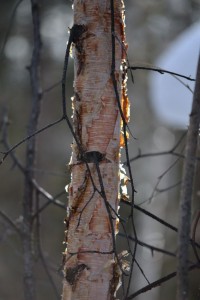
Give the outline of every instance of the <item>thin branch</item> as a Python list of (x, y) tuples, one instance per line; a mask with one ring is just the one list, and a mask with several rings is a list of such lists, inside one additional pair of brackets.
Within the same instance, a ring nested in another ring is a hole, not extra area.
[[(45, 198), (49, 200), (42, 206), (41, 206), (33, 216), (33, 219), (47, 207), (52, 203), (64, 209), (67, 207), (61, 202), (57, 198), (66, 192), (64, 191), (60, 192), (59, 194), (53, 197), (52, 195), (51, 195), (38, 184), (35, 179), (31, 179), (31, 182), (36, 190), (38, 192), (45, 197)], [(2, 128), (2, 132), (3, 136), (2, 141), (8, 151), (10, 150), (10, 146), (7, 139), (7, 128), (9, 123), (7, 113), (5, 112), (4, 114)], [(26, 172), (24, 167), (16, 156), (14, 151), (11, 151), (10, 155), (13, 160), (14, 164), (17, 165), (21, 172), (25, 175), (26, 175)], [(30, 171), (36, 171), (36, 168), (34, 168)], [(41, 171), (45, 172), (44, 170)], [(55, 174), (56, 173), (52, 174), (55, 175)]]
[(112, 240), (113, 246), (113, 252), (115, 255), (118, 265), (122, 272), (122, 274), (124, 274), (119, 257), (117, 253), (116, 243), (115, 236), (115, 231), (113, 223), (112, 216), (110, 208), (105, 191), (103, 180), (100, 169), (98, 161), (96, 160), (95, 164), (96, 166), (96, 171), (97, 171), (100, 188), (100, 194), (104, 202), (106, 210), (107, 210), (109, 221), (111, 229)]
[(195, 256), (196, 256), (198, 262), (200, 263), (200, 258), (198, 253), (197, 248), (195, 244), (196, 238), (196, 234), (197, 226), (199, 222), (200, 218), (200, 210), (199, 210), (195, 219), (194, 225), (192, 229), (192, 238), (194, 242), (195, 243), (192, 243), (193, 248)]
[(140, 265), (136, 259), (135, 258), (135, 262), (140, 271), (144, 278), (147, 282), (149, 285), (150, 283), (148, 279)]
[(132, 242), (137, 242), (139, 246), (144, 247), (150, 250), (152, 254), (152, 257), (154, 252), (159, 252), (166, 255), (173, 257), (176, 257), (176, 253), (168, 251), (164, 249), (157, 247), (154, 246), (144, 242), (138, 239), (137, 240), (133, 237), (131, 235), (127, 235), (120, 232), (118, 234), (119, 237), (125, 238), (131, 241)]
[(171, 75), (184, 86), (193, 94), (193, 91), (188, 84), (185, 83), (185, 82), (175, 75)]
[[(133, 162), (137, 160), (142, 158), (158, 156), (167, 155), (172, 155), (176, 156), (180, 158), (184, 158), (184, 155), (180, 154), (181, 153), (176, 152), (176, 150), (182, 142), (186, 135), (186, 132), (184, 132), (176, 143), (172, 148), (167, 151), (163, 151), (151, 153), (146, 153), (142, 154), (141, 151), (141, 149), (139, 149), (138, 153), (139, 154), (134, 157), (130, 159), (130, 162)], [(127, 165), (127, 162), (123, 162), (124, 165)]]
[(8, 214), (5, 214), (1, 209), (0, 212), (0, 216), (4, 221), (4, 223), (5, 221), (7, 225), (8, 224), (10, 228), (12, 228), (14, 232), (20, 235), (21, 235), (21, 231), (20, 230), (16, 225), (7, 215)]
[[(23, 139), (19, 142), (17, 143), (7, 151), (0, 151), (1, 154), (3, 154), (3, 158), (1, 159), (0, 164), (4, 163), (3, 162), (10, 153), (22, 144), (27, 141), (28, 141), (33, 138), (40, 133), (61, 122), (65, 119), (71, 132), (76, 142), (78, 147), (82, 153), (83, 153), (81, 144), (79, 142), (73, 129), (73, 127), (70, 121), (66, 111), (66, 102), (65, 93), (66, 85), (65, 83), (66, 79), (66, 75), (68, 64), (69, 55), (71, 44), (75, 42), (83, 32), (78, 32), (78, 38), (77, 35), (77, 29), (74, 25), (70, 31), (70, 35), (67, 47), (65, 56), (63, 72), (62, 81), (62, 100), (63, 114), (61, 118), (47, 125), (40, 129), (31, 130), (28, 136)], [(37, 90), (37, 94), (41, 99), (42, 93), (42, 92), (38, 93), (38, 91)], [(34, 76), (34, 81), (36, 78), (36, 73)], [(39, 38), (37, 36), (36, 38), (37, 40)], [(29, 67), (30, 71), (31, 73), (31, 67), (30, 69)], [(35, 1), (37, 0), (33, 0), (31, 1)]]
[(158, 189), (158, 187), (161, 181), (168, 172), (180, 161), (180, 158), (178, 158), (159, 176), (156, 184), (150, 196), (147, 200), (145, 200), (141, 203), (139, 204), (142, 205), (148, 201), (149, 202), (151, 202), (152, 199), (156, 197), (159, 193), (166, 191), (164, 190), (169, 190), (176, 187), (178, 184), (179, 186), (180, 182), (179, 180), (179, 184), (175, 183), (177, 184), (172, 185), (165, 189), (161, 190)]
[[(8, 117), (8, 113), (6, 108), (5, 107), (3, 115), (2, 128), (2, 143), (7, 151), (11, 150), (10, 149), (10, 146), (8, 140), (8, 126), (10, 123)], [(11, 152), (11, 157), (15, 166), (16, 164), (17, 166), (23, 174), (25, 171), (24, 167), (15, 154), (14, 152), (15, 151)]]
[(181, 180), (165, 188), (160, 189), (162, 188), (156, 188), (156, 190), (158, 193), (162, 193), (170, 190), (176, 188), (176, 187), (181, 185)]
[(66, 50), (65, 54), (63, 71), (62, 80), (62, 107), (63, 119), (65, 119), (73, 137), (82, 156), (84, 152), (82, 146), (77, 137), (69, 118), (67, 114), (66, 97), (66, 79), (68, 64), (70, 49), (72, 44), (76, 44), (78, 42), (82, 35), (86, 30), (84, 26), (82, 25), (80, 25), (74, 24), (72, 28), (70, 29), (70, 33)]
[[(139, 295), (143, 293), (145, 293), (153, 288), (155, 288), (159, 286), (165, 282), (173, 278), (177, 275), (177, 272), (173, 272), (159, 279), (144, 287), (127, 297), (126, 300), (130, 300), (133, 299)], [(188, 271), (191, 271), (200, 267), (200, 265), (198, 264), (192, 264), (188, 269)]]
[(33, 219), (51, 204), (53, 204), (63, 209), (66, 209), (66, 205), (62, 203), (62, 202), (57, 199), (58, 197), (65, 193), (65, 191), (60, 192), (58, 195), (54, 196), (54, 197), (50, 194), (36, 182), (37, 181), (33, 179), (32, 181), (33, 185), (39, 194), (40, 194), (45, 198), (49, 200), (39, 208), (38, 209), (35, 214), (34, 213), (32, 217)]
[[(160, 218), (146, 210), (135, 204), (134, 207), (137, 210), (143, 213), (163, 225), (176, 232), (178, 231), (176, 227), (172, 225)], [(121, 202), (125, 204), (126, 205), (131, 206), (131, 203), (126, 201), (122, 199), (121, 198)]]
[(88, 200), (85, 204), (83, 208), (82, 208), (80, 212), (78, 221), (76, 229), (78, 229), (78, 228), (80, 224), (81, 218), (84, 211), (93, 198), (95, 194), (96, 190), (95, 188), (92, 193), (92, 194)]
[(6, 32), (6, 33), (3, 43), (0, 53), (0, 59), (3, 55), (3, 51), (4, 53), (5, 47), (6, 45), (10, 34), (11, 28), (12, 28), (14, 19), (17, 9), (23, 0), (18, 0), (15, 4), (12, 12), (10, 18), (8, 28)]
[[(178, 229), (174, 226), (167, 222), (155, 215), (146, 210), (135, 204), (134, 207), (137, 210), (141, 212), (158, 222), (164, 226), (170, 229), (175, 232), (178, 232)], [(200, 249), (200, 244), (199, 244), (191, 238), (190, 237), (190, 242), (193, 243), (195, 243), (195, 246)], [(121, 198), (121, 202), (129, 206), (131, 206), (131, 203), (126, 201), (122, 199)]]
[(125, 46), (124, 43), (121, 42), (119, 38), (116, 34), (113, 34), (118, 42), (121, 46), (123, 50), (126, 55), (126, 59), (128, 67), (127, 69), (129, 69), (131, 74), (131, 80), (134, 85), (134, 81), (133, 72), (132, 72), (129, 60), (127, 51)]
[(59, 81), (55, 83), (43, 90), (43, 95), (51, 91), (55, 88), (59, 86), (60, 85), (62, 81), (60, 79)]
[(68, 252), (69, 256), (65, 261), (65, 263), (70, 260), (73, 256), (85, 253), (90, 253), (95, 254), (93, 253), (105, 255), (112, 254), (114, 254), (114, 250), (109, 251), (105, 251), (91, 250), (82, 250), (84, 251), (72, 252)]
[[(131, 163), (139, 159), (143, 158), (159, 156), (168, 155), (173, 155), (180, 158), (184, 158), (184, 155), (181, 154), (173, 151), (174, 150), (163, 151), (151, 153), (143, 153), (142, 155), (141, 150), (140, 149), (138, 155), (130, 159), (130, 163)], [(123, 162), (124, 165), (128, 165), (127, 164), (126, 160), (125, 162)]]
[(186, 76), (182, 74), (174, 72), (168, 70), (153, 66), (148, 66), (148, 64), (143, 64), (142, 66), (142, 62), (141, 64), (137, 65), (136, 64), (130, 67), (128, 67), (128, 69), (133, 70), (144, 70), (155, 71), (161, 74), (168, 73), (166, 74), (174, 75), (179, 77), (184, 78), (190, 81), (194, 81), (196, 80), (190, 77), (191, 76)]
[[(41, 261), (45, 272), (54, 292), (57, 299), (60, 299), (60, 295), (55, 283), (53, 279), (49, 270), (49, 268), (44, 256), (41, 244), (40, 227), (40, 221), (39, 214), (37, 214), (36, 225), (36, 233), (37, 245), (39, 257)], [(36, 209), (38, 212), (39, 208), (39, 192), (37, 192), (36, 201)]]
[[(20, 145), (29, 140), (38, 134), (42, 132), (59, 123), (64, 119), (62, 116), (61, 118), (37, 130), (31, 134), (27, 136), (23, 139), (10, 148), (8, 151), (0, 151), (1, 154), (3, 154), (3, 158), (0, 161), (0, 165), (1, 165), (9, 154), (14, 150), (20, 146)], [(32, 169), (33, 171), (33, 168)]]

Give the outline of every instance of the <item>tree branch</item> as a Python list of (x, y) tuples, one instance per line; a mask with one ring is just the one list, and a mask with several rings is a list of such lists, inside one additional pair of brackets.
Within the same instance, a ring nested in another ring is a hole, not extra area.
[(128, 67), (128, 69), (133, 70), (140, 70), (138, 69), (144, 70), (155, 71), (161, 74), (162, 74), (166, 73), (171, 75), (180, 77), (191, 81), (195, 81), (196, 80), (190, 77), (191, 76), (186, 76), (182, 74), (174, 72), (164, 69), (150, 65), (146, 64), (142, 64), (142, 63), (140, 64), (136, 64), (132, 66)]
[[(139, 295), (143, 293), (145, 293), (153, 288), (160, 286), (163, 283), (171, 279), (177, 275), (177, 272), (173, 272), (159, 279), (144, 287), (127, 297), (126, 300), (130, 300), (133, 299)], [(199, 268), (199, 264), (192, 264), (188, 269), (188, 271), (195, 270), (193, 269)]]
[(0, 216), (6, 223), (7, 224), (12, 228), (15, 232), (16, 233), (20, 235), (21, 235), (21, 231), (20, 230), (16, 225), (4, 212), (0, 210)]

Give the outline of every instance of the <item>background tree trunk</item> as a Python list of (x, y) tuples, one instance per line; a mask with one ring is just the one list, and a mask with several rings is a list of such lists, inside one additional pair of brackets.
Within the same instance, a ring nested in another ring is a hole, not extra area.
[(199, 58), (197, 68), (196, 82), (195, 87), (190, 118), (189, 126), (187, 134), (186, 146), (185, 151), (185, 159), (183, 171), (180, 202), (179, 225), (178, 248), (177, 275), (177, 300), (189, 300), (189, 266), (190, 268), (189, 259), (190, 231), (191, 231), (191, 206), (193, 195), (194, 197), (195, 168), (197, 165), (197, 160), (196, 158), (198, 146), (198, 140), (200, 120), (200, 56)]
[[(74, 4), (74, 28), (73, 46), (75, 65), (75, 71), (73, 107), (73, 123), (77, 141), (72, 144), (72, 156), (70, 164), (72, 175), (72, 179), (68, 189), (69, 197), (68, 215), (66, 221), (66, 243), (64, 271), (65, 275), (62, 300), (77, 299), (113, 299), (117, 283), (115, 268), (117, 263), (115, 259), (115, 244), (116, 216), (113, 211), (117, 211), (118, 205), (120, 129), (120, 114), (112, 79), (111, 75), (112, 55), (111, 10), (111, 0), (80, 1), (76, 0)], [(120, 67), (123, 61), (124, 26), (123, 7), (123, 2), (119, 0), (114, 2), (115, 42), (115, 68), (114, 72), (117, 83), (117, 92), (121, 98), (121, 74)]]
[[(34, 170), (36, 158), (36, 136), (27, 141), (26, 155), (25, 176), (24, 188), (23, 207), (23, 215), (22, 242), (23, 248), (24, 270), (24, 295), (26, 300), (32, 300), (36, 299), (36, 291), (34, 273), (34, 245), (33, 238), (34, 234), (33, 217), (35, 202), (35, 189), (33, 185), (33, 179), (35, 175)], [(41, 48), (40, 27), (40, 14), (39, 5), (37, 0), (31, 0), (31, 5), (33, 25), (33, 51), (31, 63), (30, 67), (28, 69), (30, 73), (30, 78), (32, 93), (32, 105), (29, 123), (28, 126), (28, 135), (32, 134), (37, 131), (38, 126), (39, 118), (41, 110), (41, 98), (40, 73), (40, 52)]]

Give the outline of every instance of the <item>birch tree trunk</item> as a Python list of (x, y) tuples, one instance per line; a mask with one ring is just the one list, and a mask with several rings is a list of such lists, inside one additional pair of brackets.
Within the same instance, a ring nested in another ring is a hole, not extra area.
[(113, 212), (118, 210), (120, 143), (120, 130), (121, 118), (116, 96), (118, 93), (122, 107), (127, 99), (120, 67), (124, 61), (125, 38), (124, 33), (124, 6), (121, 0), (114, 1), (115, 47), (115, 79), (117, 83), (117, 91), (114, 89), (111, 68), (113, 55), (112, 50), (111, 19), (111, 0), (74, 0), (74, 26), (77, 30), (72, 39), (73, 43), (74, 69), (75, 76), (74, 81), (74, 97), (72, 101), (73, 109), (73, 123), (76, 140), (72, 145), (72, 157), (70, 162), (71, 174), (71, 182), (68, 188), (69, 196), (69, 202), (66, 220), (66, 249), (64, 255), (64, 275), (62, 300), (97, 299), (95, 300), (113, 299), (116, 291), (117, 281), (115, 250), (115, 238), (117, 223), (116, 216)]

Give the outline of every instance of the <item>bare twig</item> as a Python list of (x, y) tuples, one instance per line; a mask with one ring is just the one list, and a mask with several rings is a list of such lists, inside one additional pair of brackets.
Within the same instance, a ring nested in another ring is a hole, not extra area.
[(193, 94), (193, 91), (189, 85), (187, 84), (177, 76), (175, 75), (171, 75), (184, 86)]
[[(153, 157), (167, 155), (173, 155), (180, 158), (185, 158), (183, 157), (185, 156), (178, 152), (176, 152), (176, 150), (180, 144), (183, 140), (186, 134), (185, 131), (183, 134), (177, 142), (172, 148), (167, 151), (163, 151), (151, 153), (144, 153), (142, 154), (140, 149), (139, 148), (138, 154), (134, 157), (130, 159), (130, 161), (131, 163), (137, 160), (142, 158)], [(123, 162), (124, 165), (127, 165), (127, 161)]]
[(20, 235), (21, 235), (21, 231), (20, 230), (12, 220), (8, 217), (6, 213), (4, 213), (1, 209), (0, 211), (0, 216), (6, 224), (8, 224), (11, 229), (13, 229), (14, 232)]
[[(127, 297), (126, 300), (130, 300), (133, 299), (139, 295), (159, 286), (163, 283), (173, 278), (177, 275), (177, 272), (173, 272), (159, 279), (144, 287)], [(188, 271), (190, 271), (199, 268), (199, 264), (194, 264), (190, 266), (189, 265)]]
[(55, 83), (43, 90), (43, 95), (51, 91), (55, 88), (61, 85), (61, 80), (59, 80), (59, 81)]
[[(160, 218), (146, 210), (135, 204), (134, 207), (137, 210), (143, 213), (151, 218), (155, 220), (161, 224), (176, 232), (178, 231), (176, 227), (172, 225)], [(122, 202), (127, 205), (130, 206), (131, 206), (131, 203), (123, 200), (122, 198), (121, 201)]]
[(139, 63), (141, 64), (134, 64), (133, 66), (129, 67), (128, 68), (128, 69), (135, 70), (140, 70), (138, 69), (144, 70), (155, 71), (161, 74), (167, 73), (168, 74), (173, 75), (184, 78), (191, 81), (195, 81), (195, 79), (194, 79), (189, 76), (185, 76), (185, 75), (174, 72), (167, 70), (154, 66), (146, 64), (145, 64)]
[[(135, 204), (134, 207), (137, 210), (141, 212), (158, 222), (164, 226), (175, 232), (178, 232), (178, 229), (174, 226), (160, 218), (159, 217)], [(190, 241), (192, 244), (195, 243), (195, 246), (200, 249), (200, 245), (197, 242), (190, 238)], [(122, 198), (121, 201), (122, 202), (127, 205), (131, 206), (131, 203), (123, 200)]]
[[(4, 110), (2, 124), (2, 143), (5, 147), (6, 151), (8, 151), (10, 150), (10, 146), (8, 140), (8, 128), (9, 122), (7, 109), (5, 108)], [(24, 167), (15, 154), (14, 152), (15, 151), (11, 152), (11, 157), (15, 166), (17, 165), (17, 166), (23, 174), (25, 172)]]
[[(0, 160), (0, 164), (2, 164), (8, 155), (22, 144), (29, 140), (33, 138), (40, 133), (48, 129), (53, 126), (54, 126), (62, 121), (63, 121), (64, 118), (62, 116), (61, 118), (51, 123), (50, 123), (43, 127), (39, 129), (34, 131), (33, 133), (29, 134), (23, 139), (17, 143), (9, 149), (6, 151), (0, 151), (1, 154), (3, 154), (3, 158)], [(34, 170), (33, 166), (32, 169), (33, 170)]]
[(135, 263), (139, 269), (144, 278), (147, 282), (149, 285), (150, 283), (148, 279), (140, 265), (136, 259), (135, 258)]
[(60, 192), (59, 194), (54, 197), (37, 183), (35, 179), (33, 179), (32, 182), (37, 192), (38, 193), (48, 200), (48, 201), (39, 208), (37, 210), (32, 216), (33, 219), (51, 204), (53, 204), (63, 209), (66, 209), (66, 205), (64, 204), (59, 200), (58, 201), (58, 197), (65, 193), (65, 191)]
[[(159, 176), (156, 184), (149, 198), (141, 203), (139, 204), (141, 205), (148, 201), (150, 202), (154, 198), (160, 193), (173, 188), (177, 186), (177, 183), (172, 185), (165, 189), (161, 190), (158, 189), (158, 187), (161, 181), (168, 172), (180, 161), (180, 158), (177, 158), (163, 173)], [(180, 180), (179, 183), (180, 185)]]
[[(52, 277), (47, 263), (44, 256), (41, 244), (40, 227), (40, 216), (38, 212), (37, 214), (36, 222), (36, 226), (37, 244), (37, 248), (39, 257), (41, 261), (46, 274), (48, 279), (57, 299), (60, 299), (60, 295), (55, 283)], [(36, 199), (36, 211), (40, 210), (39, 209), (39, 203), (40, 197), (39, 192), (37, 192)]]
[[(144, 242), (138, 239), (137, 238), (137, 242), (139, 246), (149, 249), (151, 252), (153, 257), (154, 252), (158, 252), (175, 258), (176, 257), (176, 253), (175, 252), (171, 252), (165, 249), (164, 249), (157, 247), (154, 246)], [(120, 232), (118, 234), (119, 237), (125, 238), (132, 242), (136, 242), (136, 239), (130, 235), (126, 235)]]
[[(167, 155), (172, 155), (177, 157), (184, 158), (184, 155), (181, 154), (170, 150), (166, 151), (165, 151), (150, 153), (144, 153), (142, 154), (140, 150), (138, 154), (138, 155), (130, 159), (130, 161), (131, 163), (139, 159), (149, 157), (153, 157)], [(125, 166), (127, 163), (128, 162), (124, 162)]]
[(6, 33), (3, 43), (0, 53), (0, 58), (1, 58), (5, 49), (5, 47), (7, 43), (10, 33), (11, 29), (12, 28), (14, 19), (17, 9), (23, 0), (18, 0), (15, 4), (12, 12), (11, 15), (7, 31), (6, 32)]
[(179, 187), (181, 183), (180, 179), (179, 181), (171, 185), (164, 188), (156, 188), (156, 190), (158, 193), (162, 193), (168, 191), (177, 187), (178, 185)]
[(192, 245), (193, 247), (194, 253), (196, 257), (198, 262), (200, 262), (200, 258), (195, 244), (196, 238), (196, 234), (197, 226), (199, 222), (200, 218), (200, 212), (199, 210), (195, 219), (194, 225), (192, 229), (192, 238), (194, 242)]
[(122, 268), (121, 264), (117, 251), (115, 236), (115, 229), (113, 224), (113, 220), (111, 211), (107, 198), (105, 191), (103, 180), (100, 169), (99, 164), (96, 160), (96, 169), (98, 176), (99, 183), (101, 190), (100, 189), (100, 194), (104, 202), (104, 204), (106, 208), (108, 215), (110, 225), (111, 229), (112, 240), (113, 246), (113, 252), (115, 255), (118, 265), (122, 272), (122, 275), (124, 272)]

